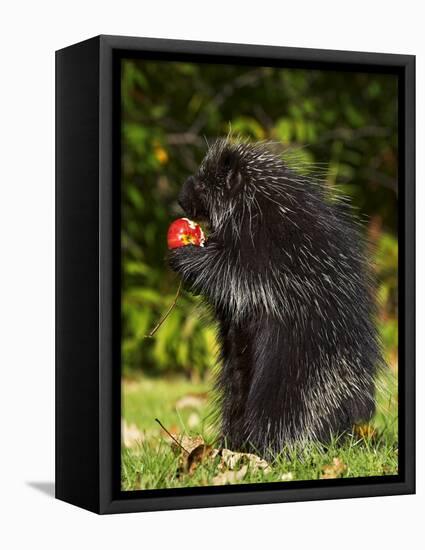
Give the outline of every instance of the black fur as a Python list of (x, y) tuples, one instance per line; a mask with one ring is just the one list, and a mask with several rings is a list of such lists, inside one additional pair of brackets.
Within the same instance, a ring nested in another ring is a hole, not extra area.
[(228, 140), (218, 140), (209, 150), (197, 174), (188, 179), (181, 191), (180, 204), (190, 218), (207, 220), (211, 231), (205, 247), (187, 246), (170, 251), (169, 263), (193, 292), (202, 294), (213, 309), (218, 320), (221, 368), (217, 385), (220, 398), (222, 436), (230, 449), (250, 449), (262, 454), (280, 451), (286, 446), (312, 441), (327, 442), (331, 436), (349, 430), (356, 421), (369, 420), (374, 411), (374, 379), (377, 367), (382, 361), (374, 320), (373, 286), (365, 255), (365, 243), (347, 205), (335, 197), (319, 182), (290, 170), (267, 144), (232, 143)]

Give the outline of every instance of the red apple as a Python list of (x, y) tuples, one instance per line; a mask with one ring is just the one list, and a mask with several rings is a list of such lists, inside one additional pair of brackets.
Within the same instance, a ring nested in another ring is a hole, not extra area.
[(204, 246), (205, 240), (204, 234), (199, 224), (187, 218), (181, 218), (172, 222), (168, 229), (167, 240), (169, 249), (185, 246), (190, 244), (198, 246)]

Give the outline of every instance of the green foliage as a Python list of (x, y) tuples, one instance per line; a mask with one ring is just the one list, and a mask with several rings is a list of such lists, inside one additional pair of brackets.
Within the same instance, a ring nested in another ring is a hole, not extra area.
[(160, 327), (153, 338), (145, 337), (174, 300), (173, 294), (161, 294), (158, 290), (141, 286), (129, 288), (123, 297), (122, 306), (122, 311), (125, 321), (125, 329), (122, 350), (125, 374), (143, 364), (144, 372), (157, 373), (168, 373), (185, 371), (189, 373), (195, 371), (202, 375), (214, 366), (214, 356), (215, 336), (213, 324), (199, 321), (195, 310), (197, 300), (186, 296), (180, 299), (172, 313)]
[(197, 299), (186, 294), (152, 340), (144, 338), (173, 300), (179, 282), (165, 265), (167, 228), (172, 219), (179, 216), (176, 200), (179, 189), (186, 177), (195, 171), (206, 150), (206, 142), (231, 131), (255, 140), (270, 139), (284, 142), (299, 168), (310, 162), (330, 186), (336, 186), (351, 197), (378, 251), (377, 270), (379, 279), (380, 317), (386, 324), (383, 331), (385, 344), (396, 349), (397, 229), (397, 139), (396, 78), (390, 75), (206, 64), (174, 63), (155, 61), (127, 60), (122, 65), (122, 234), (123, 363), (126, 374), (139, 370), (153, 373), (180, 372), (205, 374), (213, 364), (214, 335), (212, 327), (201, 321), (194, 311), (199, 305)]

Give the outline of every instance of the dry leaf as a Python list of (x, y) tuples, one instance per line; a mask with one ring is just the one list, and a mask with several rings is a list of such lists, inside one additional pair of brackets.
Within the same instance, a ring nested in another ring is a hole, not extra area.
[(248, 471), (248, 466), (244, 465), (240, 470), (236, 471), (228, 470), (219, 474), (212, 479), (213, 485), (222, 485), (231, 484), (240, 481), (244, 478)]
[(138, 428), (135, 423), (128, 424), (125, 419), (122, 419), (121, 428), (121, 434), (122, 442), (126, 448), (131, 448), (136, 446), (141, 443), (144, 439), (144, 435)]
[(258, 456), (251, 453), (234, 452), (228, 449), (218, 449), (206, 444), (201, 436), (192, 437), (185, 435), (176, 438), (171, 444), (174, 451), (179, 453), (179, 461), (178, 476), (184, 473), (192, 475), (198, 466), (205, 461), (219, 457), (220, 459), (218, 466), (220, 472), (213, 480), (214, 485), (221, 485), (238, 481), (244, 478), (248, 470), (255, 472), (260, 470), (266, 473), (270, 472), (271, 468), (267, 461)]
[(196, 469), (199, 464), (200, 464), (210, 456), (213, 450), (212, 446), (208, 445), (202, 444), (193, 449), (187, 457), (186, 463), (184, 466), (185, 471), (192, 475)]
[(270, 472), (271, 468), (267, 461), (252, 453), (248, 453), (234, 452), (228, 449), (221, 449), (221, 461), (220, 466), (227, 469), (234, 470), (240, 466), (245, 464), (249, 466), (250, 471), (263, 470), (265, 474)]
[(171, 442), (172, 449), (178, 453), (182, 452), (182, 448), (188, 452), (184, 454), (189, 454), (197, 447), (205, 443), (202, 436), (196, 436), (194, 437), (186, 435), (180, 436), (175, 436), (177, 441), (178, 441), (179, 445), (174, 441)]
[(198, 409), (202, 407), (205, 403), (207, 399), (207, 393), (200, 393), (198, 394), (188, 394), (178, 399), (175, 405), (177, 409), (192, 408)]
[(383, 475), (393, 475), (397, 473), (397, 470), (395, 471), (393, 466), (387, 465), (383, 465), (382, 469)]
[(369, 440), (372, 439), (376, 439), (377, 435), (377, 432), (375, 428), (371, 425), (367, 423), (363, 424), (357, 425), (354, 426), (354, 434), (360, 438)]
[(347, 465), (339, 458), (335, 457), (332, 462), (332, 464), (325, 465), (322, 469), (322, 473), (320, 477), (322, 479), (332, 479), (340, 477), (345, 473), (347, 469)]
[(198, 414), (194, 412), (192, 412), (189, 416), (187, 423), (187, 424), (190, 429), (194, 429), (200, 422), (200, 418)]

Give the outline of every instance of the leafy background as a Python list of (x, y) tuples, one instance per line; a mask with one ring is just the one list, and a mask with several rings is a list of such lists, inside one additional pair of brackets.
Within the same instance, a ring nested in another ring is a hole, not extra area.
[(255, 140), (271, 139), (280, 141), (296, 154), (298, 160), (314, 163), (317, 168), (327, 170), (326, 182), (349, 196), (365, 222), (365, 229), (375, 246), (373, 260), (379, 283), (379, 324), (388, 359), (394, 366), (397, 354), (397, 81), (393, 75), (153, 61), (125, 60), (122, 66), (122, 314), (123, 327), (122, 354), (125, 376), (140, 372), (151, 375), (183, 373), (192, 377), (204, 377), (213, 365), (214, 329), (200, 322), (194, 312), (196, 299), (186, 294), (181, 297), (175, 310), (152, 340), (143, 338), (172, 301), (178, 284), (175, 276), (165, 266), (167, 228), (171, 220), (179, 215), (176, 205), (176, 196), (185, 178), (195, 171), (206, 150), (206, 142), (232, 131)]

